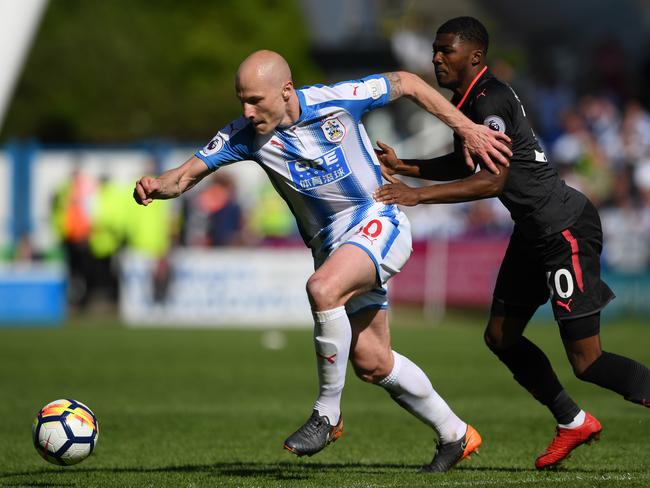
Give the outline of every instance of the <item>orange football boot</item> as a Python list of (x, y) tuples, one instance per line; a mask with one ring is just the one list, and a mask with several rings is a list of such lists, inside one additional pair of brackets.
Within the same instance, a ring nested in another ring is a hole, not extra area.
[(480, 434), (468, 423), (465, 435), (459, 441), (438, 444), (436, 450), (434, 457), (430, 464), (426, 465), (421, 468), (421, 472), (438, 473), (442, 473), (450, 470), (461, 461), (465, 459), (470, 459), (470, 455), (474, 453), (478, 454), (482, 441)]

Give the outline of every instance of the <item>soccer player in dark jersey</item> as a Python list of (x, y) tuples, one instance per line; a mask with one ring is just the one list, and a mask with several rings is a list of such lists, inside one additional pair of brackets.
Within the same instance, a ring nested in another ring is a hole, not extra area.
[[(621, 394), (626, 400), (650, 407), (650, 370), (636, 361), (602, 350), (599, 336), (600, 312), (615, 295), (600, 278), (600, 255), (602, 247), (602, 230), (597, 210), (583, 194), (565, 184), (547, 160), (530, 126), (520, 100), (510, 87), (496, 78), (488, 69), (485, 59), (488, 47), (488, 35), (484, 26), (473, 17), (460, 17), (448, 21), (439, 28), (433, 46), (433, 62), (438, 84), (453, 91), (452, 103), (473, 121), (484, 124), (511, 137), (513, 154), (508, 168), (503, 167), (498, 175), (488, 171), (475, 172), (464, 165), (462, 147), (456, 137), (454, 153), (429, 160), (399, 160), (390, 146), (380, 143), (380, 158), (386, 178), (391, 182), (376, 191), (375, 198), (381, 202), (408, 205), (463, 202), (497, 196), (510, 212), (515, 225), (496, 283), (490, 317), (485, 333), (486, 344), (511, 371), (517, 381), (550, 410), (558, 424), (555, 437), (545, 451), (536, 459), (535, 466), (539, 469), (555, 467), (575, 448), (598, 437), (602, 427), (598, 420), (578, 406), (563, 388), (544, 353), (523, 335), (524, 329), (538, 307), (550, 298), (554, 314), (568, 358), (578, 378)], [(439, 181), (459, 180), (420, 188), (411, 188), (394, 178), (395, 174)]]

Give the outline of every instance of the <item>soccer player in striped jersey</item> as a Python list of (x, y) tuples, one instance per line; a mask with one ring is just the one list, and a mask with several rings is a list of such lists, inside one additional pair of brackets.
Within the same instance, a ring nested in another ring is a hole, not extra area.
[(327, 86), (319, 85), (295, 89), (287, 62), (277, 52), (257, 51), (242, 62), (236, 76), (236, 91), (243, 108), (243, 116), (226, 125), (208, 144), (185, 163), (156, 177), (145, 176), (137, 182), (133, 196), (139, 204), (147, 205), (155, 199), (173, 198), (190, 189), (205, 176), (223, 166), (243, 160), (252, 160), (260, 164), (293, 213), (305, 244), (311, 249), (316, 270), (307, 282), (307, 291), (314, 318), (314, 337), (319, 383), (319, 393), (310, 416), (304, 425), (285, 441), (284, 448), (300, 456), (315, 454), (341, 435), (343, 425), (340, 404), (348, 358), (360, 379), (383, 386), (396, 402), (436, 431), (441, 445), (449, 446), (425, 468), (430, 471), (445, 471), (477, 449), (481, 442), (479, 434), (456, 415), (436, 392), (424, 372), (407, 358), (391, 350), (387, 313), (387, 281), (403, 267), (411, 253), (410, 225), (405, 215), (395, 206), (375, 202), (371, 194), (381, 183), (380, 166), (361, 120), (363, 114), (406, 95), (455, 130), (462, 137), (466, 161), (471, 164), (471, 155), (479, 156), (496, 172), (494, 161), (505, 165), (510, 154), (507, 136), (471, 122), (437, 92), (417, 76), (403, 72), (381, 74)]

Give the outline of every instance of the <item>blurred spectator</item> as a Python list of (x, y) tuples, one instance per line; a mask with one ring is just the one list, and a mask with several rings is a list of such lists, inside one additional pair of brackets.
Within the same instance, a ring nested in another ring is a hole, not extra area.
[(493, 199), (485, 199), (472, 202), (467, 207), (467, 211), (465, 217), (465, 228), (462, 236), (468, 238), (473, 238), (492, 237), (500, 235), (508, 235), (512, 230), (513, 223), (508, 212), (501, 211), (505, 208), (501, 205), (495, 205), (497, 202)]
[[(539, 84), (534, 92), (534, 98), (531, 102), (531, 109), (534, 109), (536, 122), (536, 129), (543, 140), (548, 144), (553, 144), (563, 131), (561, 122), (562, 116), (561, 114), (568, 110), (574, 103), (574, 97), (571, 89), (567, 86), (560, 83), (558, 79), (554, 76), (552, 70), (540, 70)], [(526, 100), (522, 99), (525, 104)]]
[(562, 115), (562, 125), (565, 132), (557, 138), (551, 149), (551, 161), (557, 165), (566, 167), (559, 170), (569, 170), (575, 173), (577, 182), (576, 186), (582, 191), (598, 206), (607, 196), (609, 189), (610, 174), (605, 154), (594, 134), (590, 131), (585, 119), (579, 109), (570, 109)]
[(634, 173), (634, 181), (639, 192), (641, 219), (647, 249), (650, 248), (650, 159), (645, 159), (637, 164)]
[(621, 157), (621, 145), (619, 136), (620, 118), (620, 113), (610, 99), (603, 96), (586, 96), (581, 99), (579, 109), (589, 131), (595, 140), (596, 146), (593, 150), (598, 152), (609, 160), (610, 164), (614, 164), (618, 163)]
[(181, 242), (187, 245), (198, 246), (233, 246), (240, 245), (245, 242), (242, 210), (237, 200), (235, 181), (227, 172), (216, 172), (209, 179), (204, 187), (197, 193), (183, 199), (183, 225), (181, 231)]
[(59, 238), (63, 248), (68, 274), (68, 298), (71, 305), (83, 308), (88, 304), (88, 285), (90, 278), (90, 261), (89, 240), (91, 228), (91, 203), (96, 189), (94, 180), (82, 173), (79, 168), (74, 168), (70, 178), (55, 193), (52, 205), (52, 222), (55, 233)]
[(171, 202), (162, 200), (156, 202), (152, 205), (144, 207), (137, 204), (130, 196), (125, 198), (126, 206), (126, 244), (129, 250), (137, 253), (153, 262), (152, 284), (153, 302), (162, 303), (166, 300), (173, 275), (169, 258), (176, 240), (176, 234), (171, 210), (172, 206)]
[(643, 108), (639, 102), (635, 100), (631, 100), (626, 104), (623, 116), (620, 133), (621, 147), (621, 155), (624, 161), (630, 164), (635, 164), (636, 161), (643, 160), (650, 157), (650, 115)]
[(270, 182), (266, 182), (261, 188), (258, 201), (251, 211), (250, 220), (250, 230), (259, 238), (268, 241), (284, 240), (296, 237), (296, 226), (295, 221), (285, 201), (277, 193)]
[(98, 300), (107, 302), (110, 306), (116, 306), (119, 294), (119, 278), (117, 256), (124, 243), (125, 237), (126, 207), (125, 202), (129, 195), (124, 189), (110, 180), (109, 176), (103, 175), (100, 180), (92, 205), (91, 224), (89, 239), (90, 257), (90, 268), (88, 278), (88, 294), (91, 300)]
[(617, 173), (614, 180), (612, 197), (600, 211), (603, 228), (605, 236), (604, 240), (605, 246), (603, 256), (606, 265), (613, 270), (629, 273), (643, 271), (647, 268), (650, 251), (647, 240), (647, 234), (643, 224), (642, 214), (634, 200), (632, 181), (630, 171), (626, 169)]
[(208, 216), (207, 229), (207, 238), (210, 246), (229, 246), (240, 245), (244, 242), (243, 231), (243, 217), (242, 210), (236, 199), (235, 180), (227, 173), (215, 173), (212, 178), (213, 185), (202, 193), (200, 198), (207, 200), (205, 206), (211, 206)]

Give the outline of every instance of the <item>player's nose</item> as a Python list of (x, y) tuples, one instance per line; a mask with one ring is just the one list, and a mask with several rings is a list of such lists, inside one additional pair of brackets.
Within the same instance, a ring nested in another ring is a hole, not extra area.
[(243, 113), (244, 117), (250, 120), (254, 120), (255, 112), (253, 106), (249, 104), (245, 103), (243, 105)]

